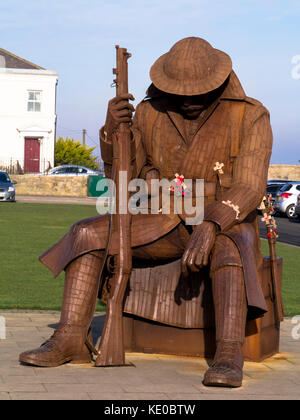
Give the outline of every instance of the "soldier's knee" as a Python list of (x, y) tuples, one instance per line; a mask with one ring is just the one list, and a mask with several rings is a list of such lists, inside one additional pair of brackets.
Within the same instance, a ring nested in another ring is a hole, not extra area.
[(230, 266), (242, 267), (242, 263), (239, 251), (235, 243), (228, 237), (224, 235), (218, 235), (216, 239), (211, 261), (210, 269), (211, 273), (216, 271), (223, 267)]
[(109, 222), (108, 218), (105, 214), (104, 216), (98, 216), (84, 219), (72, 225), (69, 234), (76, 239), (81, 239), (85, 240), (99, 236), (100, 237), (107, 234)]
[(88, 225), (86, 219), (82, 220), (73, 224), (70, 230), (70, 234), (73, 236), (80, 237), (87, 232), (88, 228)]

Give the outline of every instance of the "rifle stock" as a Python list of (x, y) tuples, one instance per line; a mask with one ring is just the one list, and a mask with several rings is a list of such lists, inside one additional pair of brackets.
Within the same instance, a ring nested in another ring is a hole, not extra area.
[[(107, 303), (107, 309), (104, 327), (101, 337), (99, 352), (96, 362), (96, 366), (117, 366), (125, 364), (125, 356), (123, 338), (123, 302), (126, 289), (132, 266), (131, 241), (131, 217), (128, 211), (128, 202), (129, 198), (128, 187), (131, 165), (131, 136), (130, 123), (121, 123), (116, 134), (113, 137), (113, 169), (112, 173), (116, 174), (115, 178), (116, 190), (116, 214), (110, 215), (111, 219), (110, 227), (113, 238), (118, 240), (119, 250), (118, 254), (114, 256), (114, 271), (111, 283), (110, 297)], [(117, 75), (115, 80), (117, 96), (128, 93), (128, 66), (127, 61), (130, 55), (125, 48), (120, 48), (116, 45), (117, 67), (112, 72)], [(126, 171), (126, 183), (120, 181), (120, 175)], [(125, 210), (123, 207), (120, 196), (127, 197)]]

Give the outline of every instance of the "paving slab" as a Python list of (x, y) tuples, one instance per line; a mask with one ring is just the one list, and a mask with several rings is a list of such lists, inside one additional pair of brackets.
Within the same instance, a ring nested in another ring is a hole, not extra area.
[(292, 331), (295, 326), (290, 318), (284, 319), (281, 330), (280, 353), (260, 363), (245, 362), (243, 387), (237, 389), (206, 387), (202, 384), (204, 374), (208, 367), (206, 359), (158, 355), (126, 353), (126, 361), (131, 366), (107, 368), (95, 368), (93, 363), (81, 365), (66, 364), (56, 368), (42, 368), (22, 365), (17, 361), (20, 352), (37, 347), (51, 335), (59, 319), (59, 313), (40, 312), (0, 311), (0, 316), (6, 317), (6, 340), (0, 340), (0, 400), (155, 400), (159, 401), (190, 400), (251, 400), (255, 399), (286, 400), (300, 400), (300, 339), (293, 338)]
[(52, 400), (56, 401), (57, 400), (90, 400), (92, 399), (88, 394), (84, 393), (77, 394), (73, 393), (64, 393), (64, 394), (56, 392), (56, 393), (47, 392), (41, 393), (32, 393), (28, 392), (28, 393), (14, 392), (10, 393), (10, 399), (13, 400)]
[(130, 392), (122, 393), (114, 393), (110, 392), (110, 393), (98, 391), (95, 392), (89, 393), (90, 398), (93, 400), (132, 400), (130, 401), (135, 400), (135, 401), (142, 400), (152, 400), (156, 401), (165, 400), (163, 401), (169, 400), (167, 394), (161, 393), (128, 393)]
[(11, 400), (11, 397), (9, 393), (7, 392), (0, 392), (0, 401), (7, 400)]

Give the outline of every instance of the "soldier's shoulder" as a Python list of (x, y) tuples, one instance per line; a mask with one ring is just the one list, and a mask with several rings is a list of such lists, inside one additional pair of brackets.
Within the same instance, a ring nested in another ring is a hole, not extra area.
[(262, 102), (254, 98), (243, 95), (239, 96), (238, 95), (236, 96), (225, 96), (221, 97), (221, 100), (224, 101), (232, 103), (245, 103), (252, 106), (256, 107), (260, 107), (263, 106)]
[(268, 116), (270, 115), (269, 111), (264, 105), (262, 102), (254, 98), (245, 96), (244, 101), (246, 104), (246, 108), (248, 111), (255, 119), (262, 116), (262, 115), (266, 115)]
[(153, 113), (154, 112), (163, 112), (164, 108), (164, 101), (162, 97), (152, 97), (146, 96), (138, 105), (136, 109), (139, 113), (143, 113), (144, 114), (149, 112)]
[(263, 110), (268, 112), (267, 108), (266, 108), (262, 102), (256, 99), (251, 97), (245, 96), (244, 101), (248, 104), (255, 108)]
[(147, 96), (142, 100), (140, 104), (143, 104), (147, 106), (150, 106), (154, 104), (159, 103), (165, 100), (165, 96), (161, 95), (162, 96)]
[(240, 107), (240, 105), (244, 104), (244, 115), (247, 120), (255, 120), (265, 115), (269, 117), (270, 115), (268, 109), (264, 106), (262, 102), (254, 98), (243, 95), (239, 96), (231, 97), (225, 97), (221, 98), (223, 103), (227, 103), (229, 107), (229, 110), (236, 106)]
[(140, 113), (145, 111), (147, 108), (148, 110), (149, 104), (145, 97), (141, 102), (140, 101), (136, 107), (136, 113)]
[(246, 96), (242, 99), (245, 100), (243, 101), (251, 105), (256, 106), (260, 106), (264, 105), (260, 101), (256, 99), (251, 97)]

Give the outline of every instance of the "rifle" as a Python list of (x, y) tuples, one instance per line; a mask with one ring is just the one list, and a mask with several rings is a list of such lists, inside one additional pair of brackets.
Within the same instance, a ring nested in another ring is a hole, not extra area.
[[(114, 256), (114, 268), (111, 282), (110, 297), (107, 303), (106, 317), (99, 348), (99, 354), (96, 360), (96, 366), (116, 366), (125, 364), (125, 357), (123, 337), (123, 302), (126, 289), (132, 266), (131, 237), (131, 217), (128, 211), (128, 203), (129, 197), (128, 188), (128, 184), (131, 167), (131, 136), (130, 123), (121, 123), (118, 128), (117, 132), (113, 136), (113, 163), (112, 172), (116, 187), (116, 195), (115, 199), (116, 207), (115, 215), (110, 212), (109, 237), (111, 236), (117, 241), (119, 250), (118, 254)], [(115, 83), (117, 96), (128, 93), (128, 65), (127, 60), (132, 55), (127, 52), (127, 49), (116, 46), (116, 59), (117, 65), (113, 72), (116, 76)], [(120, 179), (123, 173), (126, 172), (126, 182)], [(124, 207), (124, 199), (126, 195), (126, 210)], [(121, 204), (121, 195), (123, 199)]]

